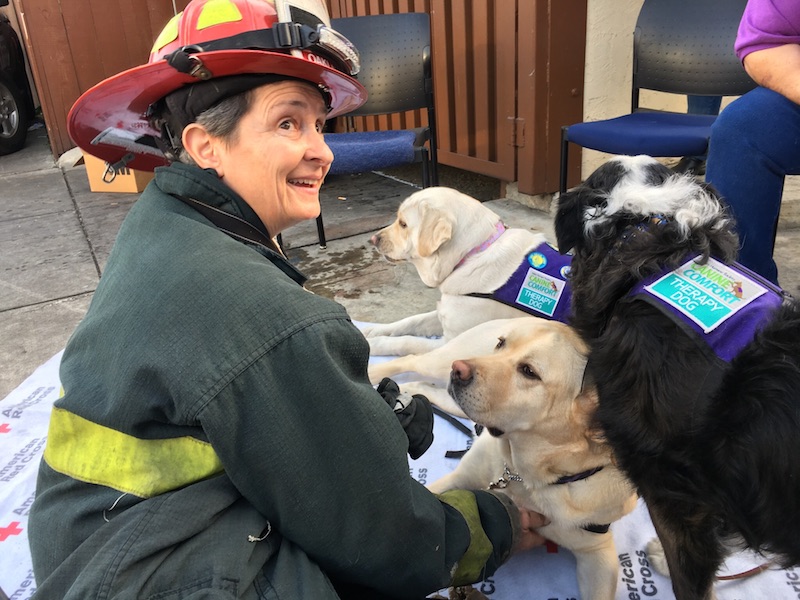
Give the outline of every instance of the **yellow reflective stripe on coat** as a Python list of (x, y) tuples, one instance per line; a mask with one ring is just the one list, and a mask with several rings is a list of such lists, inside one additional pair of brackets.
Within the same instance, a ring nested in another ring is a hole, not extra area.
[(168, 439), (141, 439), (92, 422), (64, 409), (54, 408), (51, 417), (44, 459), (52, 469), (81, 481), (105, 486), (144, 498), (151, 497), (221, 473), (224, 469), (211, 444), (188, 436)]
[(455, 571), (452, 575), (451, 585), (458, 586), (481, 581), (483, 572), (493, 550), (493, 546), (482, 526), (476, 499), (472, 492), (463, 490), (451, 490), (438, 495), (439, 500), (453, 507), (464, 517), (470, 533), (470, 542), (466, 552), (457, 563)]

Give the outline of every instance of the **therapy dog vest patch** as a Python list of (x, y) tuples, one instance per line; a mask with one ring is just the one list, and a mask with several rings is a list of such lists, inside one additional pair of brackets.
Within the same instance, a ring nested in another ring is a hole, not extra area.
[(569, 316), (570, 290), (567, 279), (571, 262), (571, 255), (562, 255), (548, 243), (543, 243), (527, 254), (523, 262), (502, 286), (490, 294), (472, 293), (470, 296), (492, 299), (539, 317), (565, 322)]
[(757, 332), (771, 318), (771, 313), (781, 305), (783, 297), (781, 292), (769, 282), (737, 263), (727, 265), (710, 257), (705, 265), (695, 261), (700, 257), (695, 256), (673, 271), (652, 276), (638, 283), (630, 293), (629, 297), (648, 301), (670, 317), (685, 325), (705, 342), (724, 361), (729, 362), (752, 340)]

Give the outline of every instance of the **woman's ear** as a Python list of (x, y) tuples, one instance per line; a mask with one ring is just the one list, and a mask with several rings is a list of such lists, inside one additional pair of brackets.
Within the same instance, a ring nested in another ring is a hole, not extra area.
[(203, 126), (196, 123), (191, 123), (185, 127), (182, 133), (182, 143), (185, 150), (200, 168), (206, 169), (210, 168), (216, 171), (220, 177), (222, 176), (221, 167), (222, 167), (218, 150), (219, 140), (210, 135)]

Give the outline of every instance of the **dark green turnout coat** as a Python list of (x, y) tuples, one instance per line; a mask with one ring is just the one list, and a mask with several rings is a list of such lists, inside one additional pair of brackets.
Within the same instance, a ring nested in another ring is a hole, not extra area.
[(404, 430), (367, 379), (368, 344), (340, 305), (303, 289), (303, 276), (277, 251), (230, 237), (172, 194), (187, 196), (237, 216), (264, 230), (255, 213), (211, 172), (176, 163), (160, 170), (126, 217), (87, 314), (67, 344), (60, 371), (64, 393), (54, 408), (28, 528), (39, 599), (171, 598), (419, 598), (451, 584), (479, 580), (506, 559), (518, 526), (506, 500), (487, 492), (452, 492), (436, 497), (409, 476)]

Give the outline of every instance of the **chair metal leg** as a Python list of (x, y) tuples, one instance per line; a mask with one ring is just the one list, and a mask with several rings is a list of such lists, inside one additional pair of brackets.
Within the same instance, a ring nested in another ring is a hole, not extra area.
[(430, 160), (428, 152), (426, 148), (422, 148), (422, 161), (421, 159), (422, 167), (422, 179), (423, 189), (431, 186)]
[(430, 141), (431, 146), (429, 155), (430, 167), (430, 184), (433, 186), (439, 186), (438, 167), (438, 153), (436, 144), (434, 139)]
[(428, 83), (431, 95), (429, 102), (428, 117), (428, 125), (430, 132), (430, 137), (429, 141), (430, 149), (430, 156), (431, 186), (439, 186), (438, 167), (438, 148), (436, 136), (437, 131), (436, 122), (436, 113), (432, 95), (432, 78), (430, 78)]
[(320, 248), (325, 249), (327, 247), (323, 221), (322, 216), (321, 210), (319, 215), (316, 219), (316, 224), (317, 228), (318, 238)]
[(569, 143), (568, 136), (568, 126), (562, 126), (561, 145), (560, 170), (559, 192), (562, 194), (566, 192), (567, 186), (568, 158), (568, 147)]

